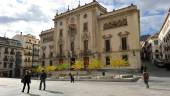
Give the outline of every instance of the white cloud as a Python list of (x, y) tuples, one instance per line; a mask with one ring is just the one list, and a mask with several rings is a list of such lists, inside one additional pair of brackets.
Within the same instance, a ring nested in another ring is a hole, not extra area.
[[(40, 32), (43, 30), (49, 29), (49, 28), (53, 27), (53, 23), (52, 19), (53, 19), (58, 9), (60, 13), (66, 11), (69, 4), (70, 9), (76, 8), (79, 4), (79, 0), (4, 0), (0, 2), (0, 33), (2, 37), (6, 32), (6, 36), (10, 37), (10, 38), (14, 36), (17, 33), (23, 32), (23, 34), (25, 34), (29, 33), (35, 35), (39, 37)], [(161, 25), (169, 7), (170, 1), (170, 0), (156, 0), (158, 1), (152, 0), (96, 0), (110, 11), (114, 9), (118, 9), (124, 7), (125, 7), (133, 3), (137, 5), (141, 12), (141, 26), (142, 34), (153, 33), (155, 33), (152, 31), (159, 31)], [(80, 0), (80, 4), (83, 5), (86, 3), (92, 2), (92, 0)]]

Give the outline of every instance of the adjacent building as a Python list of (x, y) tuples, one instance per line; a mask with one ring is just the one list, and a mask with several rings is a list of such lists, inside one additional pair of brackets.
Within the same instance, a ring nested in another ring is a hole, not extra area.
[(25, 35), (22, 35), (22, 33), (20, 34), (18, 34), (13, 37), (13, 39), (17, 40), (21, 42), (23, 48), (22, 61), (22, 70), (28, 69), (35, 66), (39, 65), (39, 50), (40, 46), (39, 43), (40, 43), (39, 39), (38, 39), (34, 36), (29, 34)]
[(170, 9), (166, 17), (162, 26), (158, 37), (159, 39), (160, 51), (160, 55), (162, 59), (167, 60), (169, 61), (170, 59)]
[(22, 51), (23, 49), (20, 41), (12, 39), (11, 39), (4, 37), (0, 37), (0, 77), (20, 77), (21, 73), (20, 75), (21, 70), (20, 70), (22, 62)]
[(58, 57), (55, 57), (54, 52), (54, 28), (51, 28), (51, 29), (44, 31), (42, 31), (40, 35), (41, 40), (40, 43), (41, 41), (40, 49), (41, 47), (40, 53), (40, 57), (41, 55), (40, 59), (42, 66), (46, 66), (45, 65), (47, 66), (52, 65), (50, 66), (55, 65), (56, 65), (55, 59)]
[(95, 0), (92, 3), (86, 4), (82, 6), (78, 5), (77, 9), (69, 10), (69, 8), (66, 12), (59, 14), (57, 13), (54, 19), (53, 18), (54, 24), (54, 28), (41, 32), (40, 36), (41, 40), (41, 50), (40, 48), (42, 54), (40, 55), (41, 61), (42, 66), (46, 65), (61, 64), (70, 62), (72, 66), (76, 60), (83, 60), (85, 69), (86, 69), (88, 65), (92, 58), (96, 58), (106, 65), (102, 68), (110, 68), (110, 58), (119, 59), (124, 59), (128, 61), (130, 69), (136, 69), (140, 68), (141, 64), (140, 57), (140, 19), (139, 10), (136, 5), (131, 4), (131, 5), (121, 9), (110, 11), (112, 12), (107, 12), (107, 9), (101, 5)]

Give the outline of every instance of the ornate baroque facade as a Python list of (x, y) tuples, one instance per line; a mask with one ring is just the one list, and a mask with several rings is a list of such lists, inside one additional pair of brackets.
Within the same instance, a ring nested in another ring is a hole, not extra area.
[(110, 57), (117, 59), (126, 59), (130, 65), (129, 68), (136, 69), (140, 68), (140, 45), (139, 41), (140, 33), (140, 22), (139, 11), (136, 5), (131, 5), (127, 7), (109, 12), (101, 5), (97, 1), (93, 0), (94, 1), (83, 6), (78, 6), (76, 9), (70, 10), (64, 13), (58, 14), (58, 12), (53, 20), (54, 22), (54, 28), (44, 31), (40, 34), (41, 42), (41, 61), (43, 66), (45, 65), (59, 64), (71, 62), (72, 65), (76, 60), (80, 59), (84, 61), (85, 69), (92, 58), (96, 58), (100, 59), (103, 64), (105, 64), (104, 68), (109, 68), (110, 64)]

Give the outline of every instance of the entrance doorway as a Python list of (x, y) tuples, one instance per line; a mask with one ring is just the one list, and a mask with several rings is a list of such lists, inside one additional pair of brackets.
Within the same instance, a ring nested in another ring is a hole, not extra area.
[(9, 77), (11, 78), (13, 73), (11, 69), (9, 72)]
[(61, 57), (59, 60), (59, 64), (63, 64), (63, 59)]
[(89, 57), (84, 57), (84, 68), (86, 71), (89, 64)]
[(71, 58), (70, 62), (71, 66), (75, 63), (75, 58)]

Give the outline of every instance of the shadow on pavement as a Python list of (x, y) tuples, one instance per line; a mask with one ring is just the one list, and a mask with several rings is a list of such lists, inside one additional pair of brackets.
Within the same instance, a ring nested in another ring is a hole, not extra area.
[(39, 96), (41, 95), (33, 94), (29, 93), (30, 96)]
[(65, 94), (63, 92), (57, 91), (45, 90), (47, 92), (57, 94)]
[(156, 88), (149, 88), (152, 90), (156, 90), (161, 91), (159, 90), (166, 91), (170, 91), (170, 89), (166, 89)]

